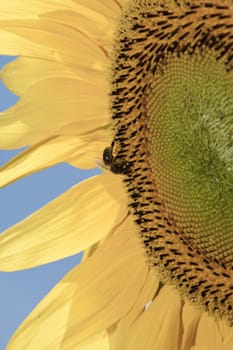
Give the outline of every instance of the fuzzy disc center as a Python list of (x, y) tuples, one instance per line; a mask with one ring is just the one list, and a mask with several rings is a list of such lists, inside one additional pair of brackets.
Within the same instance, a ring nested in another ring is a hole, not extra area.
[(146, 97), (147, 131), (149, 163), (153, 176), (153, 180), (158, 190), (158, 196), (163, 206), (164, 213), (187, 241), (208, 257), (227, 263), (232, 260), (233, 246), (233, 78), (232, 73), (226, 71), (223, 62), (217, 61), (210, 51), (168, 59), (158, 66)]

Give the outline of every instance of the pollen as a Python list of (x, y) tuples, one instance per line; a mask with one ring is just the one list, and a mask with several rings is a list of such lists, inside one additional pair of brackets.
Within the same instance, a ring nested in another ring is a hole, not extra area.
[(127, 164), (127, 171), (122, 172), (128, 195), (130, 208), (138, 226), (138, 233), (144, 247), (148, 263), (153, 266), (163, 282), (174, 285), (179, 291), (181, 296), (206, 311), (216, 319), (224, 319), (229, 325), (233, 325), (233, 68), (233, 1), (213, 0), (204, 1), (186, 0), (148, 1), (131, 1), (123, 14), (116, 35), (113, 56), (111, 86), (111, 106), (114, 136), (111, 151), (111, 159), (119, 164)]

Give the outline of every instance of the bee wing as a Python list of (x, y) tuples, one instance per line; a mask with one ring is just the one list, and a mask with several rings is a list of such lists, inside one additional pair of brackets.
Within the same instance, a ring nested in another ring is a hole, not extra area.
[(95, 158), (94, 160), (98, 167), (103, 168), (107, 170), (111, 171), (110, 168), (110, 166), (106, 166), (106, 165), (103, 160), (104, 159), (99, 158)]

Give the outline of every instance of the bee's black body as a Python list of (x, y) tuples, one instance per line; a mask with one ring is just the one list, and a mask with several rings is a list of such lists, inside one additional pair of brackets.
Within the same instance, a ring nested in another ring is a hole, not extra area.
[(108, 147), (104, 149), (103, 154), (103, 161), (107, 168), (108, 167), (113, 173), (118, 174), (125, 174), (128, 172), (129, 166), (129, 162), (123, 161), (119, 159), (113, 157), (112, 151), (112, 147)]

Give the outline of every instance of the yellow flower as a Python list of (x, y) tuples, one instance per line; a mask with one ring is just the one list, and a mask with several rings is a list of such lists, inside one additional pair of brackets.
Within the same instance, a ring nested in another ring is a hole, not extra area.
[[(233, 339), (233, 329), (183, 300), (174, 287), (161, 284), (154, 271), (147, 263), (136, 234), (138, 230), (128, 209), (128, 200), (122, 182), (122, 176), (107, 172), (75, 186), (58, 198), (20, 223), (9, 229), (0, 236), (0, 269), (6, 271), (24, 269), (60, 259), (84, 250), (85, 254), (82, 263), (65, 276), (22, 324), (11, 340), (8, 349), (57, 350), (84, 349), (117, 350), (121, 349), (174, 350), (223, 350), (232, 349)], [(1, 72), (2, 81), (22, 99), (13, 107), (0, 115), (0, 147), (6, 149), (29, 146), (26, 150), (2, 168), (0, 175), (0, 185), (5, 186), (18, 179), (61, 162), (67, 162), (82, 169), (96, 167), (95, 159), (101, 157), (103, 150), (111, 144), (112, 138), (110, 111), (108, 94), (114, 32), (127, 0), (15, 0), (2, 1), (0, 19), (0, 54), (21, 55)], [(166, 1), (142, 1), (137, 2), (148, 6), (164, 5)], [(217, 1), (206, 1), (206, 9)], [(185, 2), (173, 1), (181, 6)]]

